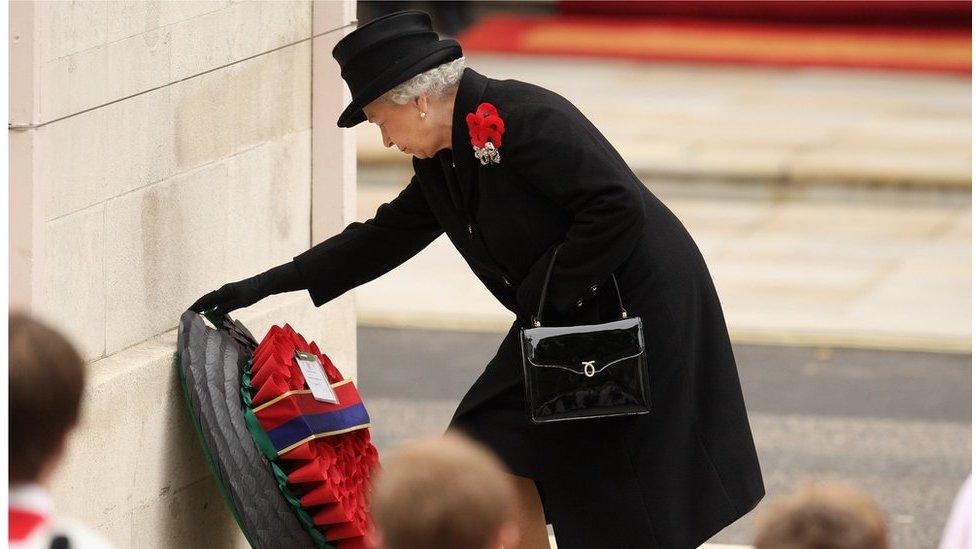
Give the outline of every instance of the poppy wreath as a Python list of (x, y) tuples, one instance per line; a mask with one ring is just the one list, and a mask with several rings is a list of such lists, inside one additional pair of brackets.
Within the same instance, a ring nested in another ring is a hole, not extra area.
[[(281, 490), (318, 547), (345, 549), (363, 549), (372, 547), (368, 539), (371, 524), (368, 509), (371, 476), (379, 468), (377, 451), (370, 438), (369, 419), (359, 394), (351, 379), (345, 379), (326, 354), (322, 353), (315, 342), (308, 342), (289, 325), (272, 326), (245, 365), (241, 392), (250, 424), (252, 436), (275, 467)], [(315, 399), (296, 360), (296, 352), (312, 354), (317, 358), (338, 399), (338, 403), (323, 402)]]
[(499, 150), (502, 145), (502, 137), (505, 128), (504, 123), (495, 106), (488, 102), (483, 102), (477, 108), (475, 112), (466, 114), (466, 120), (472, 145), (474, 150), (475, 157), (479, 159), (482, 165), (501, 163)]
[(241, 322), (212, 311), (203, 314), (216, 328), (209, 328), (197, 312), (187, 309), (180, 318), (174, 363), (191, 422), (220, 493), (250, 546), (259, 549), (285, 546), (304, 549), (326, 547), (324, 537), (318, 532), (318, 541), (299, 519), (299, 515), (284, 493), (279, 479), (284, 477), (277, 465), (269, 460), (251, 432), (261, 430), (254, 418), (243, 405), (240, 391), (245, 363), (259, 343)]

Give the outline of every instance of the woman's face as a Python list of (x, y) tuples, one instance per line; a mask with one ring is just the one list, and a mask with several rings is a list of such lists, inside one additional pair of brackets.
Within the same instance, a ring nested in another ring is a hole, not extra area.
[(380, 130), (384, 147), (390, 147), (394, 146), (406, 154), (410, 154), (419, 158), (429, 158), (437, 152), (438, 148), (436, 133), (428, 120), (421, 118), (420, 113), (426, 111), (427, 102), (425, 98), (419, 98), (404, 105), (400, 105), (386, 101), (381, 98), (370, 103), (363, 108), (369, 122), (377, 125)]

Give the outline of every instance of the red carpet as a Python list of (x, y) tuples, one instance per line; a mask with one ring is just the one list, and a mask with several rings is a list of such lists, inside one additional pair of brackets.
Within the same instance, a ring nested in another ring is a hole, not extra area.
[(562, 14), (582, 14), (630, 16), (673, 16), (698, 19), (731, 19), (758, 22), (786, 22), (812, 24), (857, 25), (876, 25), (902, 27), (951, 27), (966, 29), (971, 28), (971, 2), (955, 0), (791, 0), (787, 1), (741, 0), (556, 0), (557, 11)]
[(600, 57), (723, 64), (795, 67), (799, 66), (886, 69), (962, 74), (971, 75), (971, 28), (919, 28), (875, 25), (851, 26), (769, 23), (669, 17), (631, 17), (583, 15), (539, 16), (500, 15), (483, 19), (458, 37), (465, 51)]

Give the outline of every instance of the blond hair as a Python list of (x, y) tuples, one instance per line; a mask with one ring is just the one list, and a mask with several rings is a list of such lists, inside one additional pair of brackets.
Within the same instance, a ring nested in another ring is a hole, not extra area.
[(504, 523), (515, 519), (515, 488), (501, 461), (486, 447), (461, 433), (450, 431), (440, 437), (407, 443), (382, 461), (374, 479), (371, 497), (372, 517), (385, 549), (463, 548), (468, 549), (485, 548), (497, 534)]
[(756, 549), (888, 549), (890, 545), (884, 514), (869, 496), (848, 485), (835, 482), (808, 483), (792, 494), (778, 499), (757, 518)]

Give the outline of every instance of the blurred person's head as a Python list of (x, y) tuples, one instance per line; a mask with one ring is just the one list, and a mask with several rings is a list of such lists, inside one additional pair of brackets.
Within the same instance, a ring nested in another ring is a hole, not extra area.
[(55, 467), (60, 458), (68, 435), (76, 424), (85, 383), (85, 364), (79, 353), (61, 333), (46, 324), (20, 312), (9, 314), (8, 344), (9, 354), (9, 481), (11, 485), (30, 482), (43, 482)]
[(407, 443), (386, 457), (377, 471), (371, 494), (371, 508), (376, 538), (382, 549), (496, 549), (516, 546), (519, 536), (515, 513), (515, 487), (503, 464), (488, 448), (460, 433), (450, 432), (440, 437)]
[(465, 58), (461, 57), (416, 75), (388, 91), (362, 108), (368, 121), (379, 126), (383, 145), (387, 147), (395, 146), (403, 152), (421, 158), (430, 158), (440, 150), (451, 147), (454, 102), (461, 77), (465, 67)]
[(755, 549), (886, 549), (890, 547), (885, 519), (882, 511), (870, 497), (854, 488), (837, 482), (808, 483), (792, 494), (777, 499), (758, 516)]

